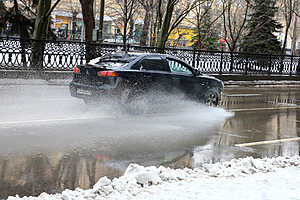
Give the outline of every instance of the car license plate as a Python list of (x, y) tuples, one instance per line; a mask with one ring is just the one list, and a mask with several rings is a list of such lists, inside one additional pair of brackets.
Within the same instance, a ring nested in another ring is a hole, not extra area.
[(92, 95), (92, 92), (88, 90), (78, 89), (77, 90), (77, 94), (88, 95)]

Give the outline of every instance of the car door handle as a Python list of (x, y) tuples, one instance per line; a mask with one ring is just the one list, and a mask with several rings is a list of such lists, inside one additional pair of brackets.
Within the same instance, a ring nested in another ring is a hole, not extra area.
[(151, 78), (153, 76), (149, 75), (145, 75), (142, 77), (147, 78)]

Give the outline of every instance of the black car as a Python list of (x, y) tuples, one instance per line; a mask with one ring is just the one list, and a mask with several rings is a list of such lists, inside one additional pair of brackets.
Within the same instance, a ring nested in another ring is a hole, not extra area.
[(172, 56), (164, 54), (144, 53), (117, 52), (91, 60), (88, 64), (79, 66), (74, 68), (74, 77), (70, 85), (70, 92), (73, 97), (82, 98), (87, 104), (107, 96), (112, 97), (116, 97), (124, 103), (128, 103), (141, 96), (149, 91), (162, 91), (165, 93), (170, 93), (177, 94), (182, 93), (189, 98), (211, 105), (218, 105), (223, 87), (222, 81), (210, 76), (202, 74), (188, 64)]

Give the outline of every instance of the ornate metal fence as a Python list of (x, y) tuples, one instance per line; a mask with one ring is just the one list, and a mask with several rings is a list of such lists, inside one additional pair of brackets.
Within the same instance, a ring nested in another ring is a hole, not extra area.
[[(0, 70), (34, 70), (57, 71), (70, 71), (75, 66), (86, 63), (85, 55), (88, 54), (92, 58), (100, 56), (112, 52), (126, 49), (130, 51), (155, 52), (161, 52), (156, 47), (143, 47), (131, 45), (126, 46), (115, 44), (104, 44), (100, 47), (98, 43), (92, 43), (88, 44), (83, 42), (59, 41), (46, 41), (24, 40), (9, 38), (0, 38)], [(187, 49), (165, 48), (164, 53), (175, 56), (183, 60), (202, 72), (210, 74), (243, 74), (247, 75), (258, 74), (264, 74), (268, 75), (272, 74), (285, 75), (300, 75), (300, 57), (288, 55), (251, 54), (232, 52), (208, 51)]]

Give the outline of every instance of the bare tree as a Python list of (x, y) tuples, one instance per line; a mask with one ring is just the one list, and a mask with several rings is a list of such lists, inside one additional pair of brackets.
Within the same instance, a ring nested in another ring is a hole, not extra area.
[[(156, 43), (156, 45), (158, 48), (163, 50), (165, 46), (165, 44), (170, 34), (186, 17), (190, 12), (192, 10), (201, 4), (202, 0), (195, 0), (188, 3), (186, 1), (176, 0), (167, 0), (164, 17), (163, 18), (163, 22), (160, 29)], [(175, 15), (173, 15), (174, 10), (176, 10)]]
[[(290, 36), (290, 37), (292, 41), (291, 47), (292, 49), (292, 55), (295, 55), (296, 53), (296, 43), (297, 37), (298, 35), (296, 30), (297, 26), (297, 16), (299, 7), (298, 5), (299, 1), (297, 0), (280, 0), (279, 3), (279, 13), (283, 19), (284, 27), (284, 34), (283, 43), (282, 54), (284, 54), (286, 49), (288, 37)], [(292, 31), (291, 29), (292, 27)]]
[[(5, 22), (9, 22), (14, 26), (12, 27), (16, 27), (17, 31), (16, 33), (18, 33), (22, 39), (30, 38), (33, 34), (34, 29), (35, 30), (37, 15), (37, 9), (39, 2), (40, 1), (22, 0), (16, 0), (18, 1), (13, 0), (14, 4), (14, 6), (5, 12), (0, 13), (1, 18), (0, 21), (2, 22), (2, 26), (3, 26), (7, 23)], [(52, 32), (51, 27), (49, 25), (44, 28), (49, 28), (45, 30), (44, 36), (46, 36), (46, 38), (56, 39), (56, 35)], [(56, 1), (56, 2), (52, 7), (50, 11), (51, 12), (45, 13), (50, 15), (54, 8), (57, 4), (60, 1)]]
[(151, 24), (153, 16), (152, 13), (154, 9), (154, 0), (138, 0), (140, 4), (141, 4), (145, 11), (144, 22), (143, 28), (141, 36), (140, 45), (143, 46), (150, 45), (151, 37), (151, 32), (152, 34), (151, 28)]
[(94, 4), (94, 0), (78, 0), (80, 1), (83, 18), (84, 23), (85, 33), (86, 50), (85, 57), (87, 62), (92, 59), (95, 55), (95, 49), (93, 44), (92, 46), (93, 36), (93, 31), (95, 27), (94, 9), (93, 8)]
[(94, 0), (79, 0), (81, 5), (82, 12), (84, 24), (85, 32), (85, 41), (89, 43), (90, 41), (91, 43), (92, 39), (93, 30), (95, 26), (94, 9), (93, 10)]
[(72, 15), (71, 20), (71, 25), (69, 38), (72, 40), (74, 40), (76, 37), (76, 33), (75, 35), (76, 31), (77, 21), (77, 16), (80, 11), (81, 8), (80, 7), (78, 4), (78, 2), (73, 0), (68, 0), (68, 5)]
[(123, 43), (124, 47), (127, 43), (128, 39), (132, 36), (133, 32), (133, 27), (134, 23), (133, 19), (138, 6), (137, 0), (110, 0), (108, 4), (107, 9), (108, 10), (107, 15), (111, 17), (118, 28), (119, 30), (123, 29), (120, 34), (122, 35), (123, 41)]
[[(38, 40), (43, 40), (47, 39), (48, 32), (49, 28), (50, 15), (51, 13), (60, 1), (61, 0), (56, 0), (56, 1), (52, 7), (51, 6), (51, 0), (39, 0), (38, 6), (37, 9), (37, 13), (33, 35), (33, 39)], [(31, 65), (33, 68), (40, 69), (42, 68), (43, 59), (45, 44), (45, 42), (37, 42), (33, 44), (33, 48), (31, 58)]]
[[(204, 43), (213, 34), (218, 34), (215, 27), (217, 23), (223, 15), (223, 12), (220, 12), (220, 10), (218, 7), (214, 6), (215, 2), (214, 0), (207, 0), (203, 2), (203, 4), (198, 6), (194, 9), (191, 12), (194, 17), (192, 20), (187, 20), (196, 30), (196, 36), (192, 39), (195, 41), (194, 46), (197, 48), (202, 49), (207, 48)], [(210, 18), (209, 20), (207, 19)]]
[(294, 16), (294, 11), (297, 5), (295, 0), (280, 0), (279, 9), (280, 13), (282, 16), (284, 20), (284, 34), (283, 43), (282, 54), (285, 54), (287, 43), (288, 38), (290, 29)]
[(158, 34), (161, 28), (163, 15), (163, 0), (155, 0), (155, 6), (156, 4), (155, 9), (156, 9), (154, 19), (154, 26), (153, 24), (154, 34), (151, 42), (151, 46), (154, 46), (157, 40)]
[(47, 37), (49, 25), (50, 15), (51, 13), (60, 1), (61, 0), (56, 0), (56, 1), (52, 7), (51, 6), (51, 0), (39, 0), (37, 11), (37, 16), (35, 22), (35, 26), (33, 35), (33, 39), (41, 40), (42, 39), (46, 39)]
[(246, 28), (246, 23), (250, 4), (249, 0), (238, 1), (234, 0), (223, 0), (223, 19), (224, 35), (226, 43), (227, 44), (230, 51), (235, 51)]
[(292, 31), (290, 32), (291, 42), (291, 49), (292, 55), (296, 55), (297, 51), (296, 53), (296, 42), (298, 38), (299, 34), (297, 31), (298, 18), (300, 17), (298, 14), (299, 12), (299, 6), (298, 4), (300, 3), (299, 0), (295, 0), (295, 7), (293, 12), (295, 16), (294, 16), (292, 20), (293, 22), (291, 27)]

